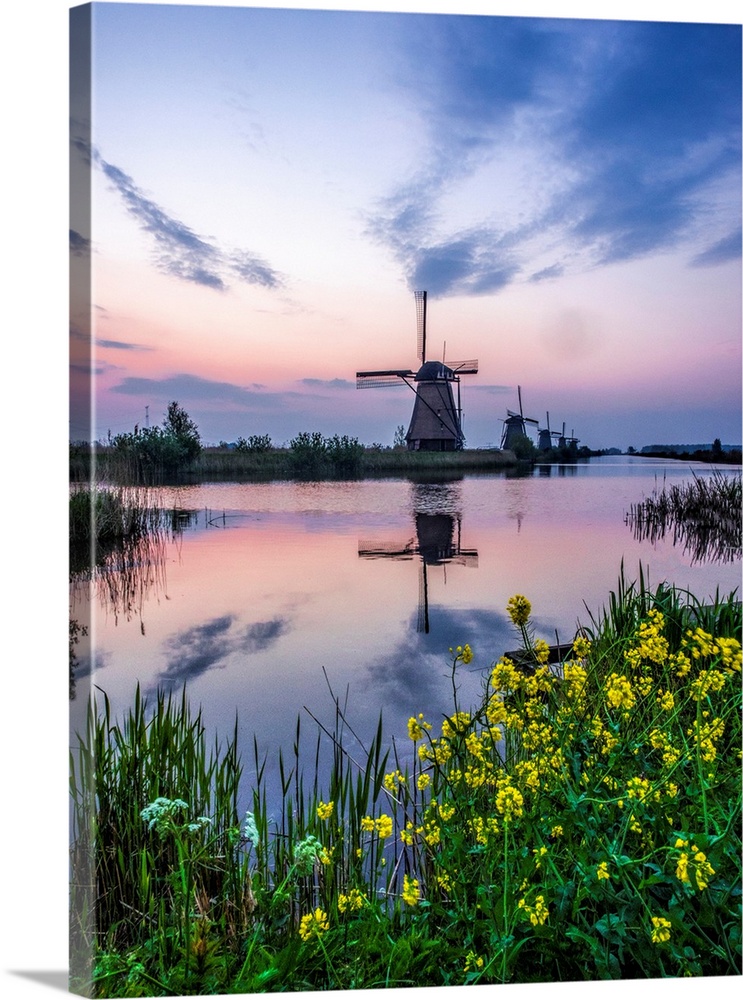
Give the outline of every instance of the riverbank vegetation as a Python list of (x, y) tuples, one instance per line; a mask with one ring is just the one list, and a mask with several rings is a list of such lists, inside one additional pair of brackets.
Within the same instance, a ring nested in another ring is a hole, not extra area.
[(224, 446), (202, 448), (198, 457), (186, 467), (169, 474), (148, 474), (143, 478), (130, 475), (134, 466), (122, 464), (108, 445), (97, 445), (93, 448), (77, 444), (70, 447), (70, 477), (73, 482), (88, 482), (93, 477), (112, 482), (167, 482), (242, 481), (319, 478), (354, 478), (424, 474), (487, 472), (516, 469), (520, 463), (512, 452), (495, 449), (462, 450), (449, 452), (412, 451), (375, 446), (365, 447), (354, 438), (338, 435), (328, 438), (317, 432), (301, 432), (284, 449), (267, 445), (260, 448)]
[[(525, 652), (519, 665), (464, 644), (450, 651), (451, 707), (446, 718), (429, 718), (425, 704), (411, 704), (407, 732), (387, 737), (381, 720), (365, 750), (338, 701), (333, 722), (318, 724), (317, 743), (329, 742), (331, 768), (302, 770), (299, 721), (293, 754), (278, 758), (284, 807), (275, 813), (267, 800), (263, 759), (257, 747), (249, 810), (235, 734), (224, 746), (208, 746), (203, 721), (186, 700), (160, 694), (150, 706), (138, 695), (126, 718), (114, 720), (106, 697), (90, 706), (87, 726), (72, 757), (72, 988), (103, 997), (581, 980), (740, 974), (741, 949), (741, 684), (741, 605), (734, 595), (704, 603), (665, 584), (651, 591), (641, 576), (637, 585), (624, 582), (578, 635), (564, 664), (550, 666), (548, 645), (533, 633), (529, 600), (516, 594), (506, 608)], [(460, 703), (458, 674), (482, 663), (483, 697), (473, 706)]]
[(728, 474), (715, 470), (710, 476), (700, 477), (694, 475), (690, 481), (669, 485), (664, 484), (650, 496), (631, 506), (626, 518), (638, 540), (648, 539), (653, 542), (662, 538), (668, 533), (672, 533), (674, 545), (679, 544), (697, 561), (708, 559), (727, 561), (739, 557), (741, 552), (741, 528), (743, 495), (741, 474)]

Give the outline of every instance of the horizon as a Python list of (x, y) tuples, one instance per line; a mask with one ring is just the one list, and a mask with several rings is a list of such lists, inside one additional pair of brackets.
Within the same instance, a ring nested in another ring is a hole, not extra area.
[[(741, 246), (740, 25), (561, 18), (93, 3), (93, 120), (90, 144), (79, 122), (72, 124), (82, 172), (89, 156), (93, 225), (73, 238), (70, 439), (98, 439), (161, 421), (168, 400), (179, 400), (210, 443), (263, 433), (281, 445), (301, 431), (343, 434), (387, 446), (412, 412), (412, 394), (403, 386), (358, 393), (356, 370), (415, 367), (415, 288), (428, 290), (429, 357), (479, 358), (479, 373), (461, 380), (466, 448), (498, 447), (506, 409), (518, 409), (517, 386), (522, 387), (525, 415), (565, 430), (591, 449), (642, 447), (657, 441), (741, 441)], [(95, 402), (88, 432), (87, 328), (92, 323)], [(91, 251), (93, 298), (85, 303), (85, 254)]]

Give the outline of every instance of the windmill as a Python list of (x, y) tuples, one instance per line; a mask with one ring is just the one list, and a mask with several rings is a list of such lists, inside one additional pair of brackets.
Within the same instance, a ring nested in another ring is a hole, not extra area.
[(517, 438), (524, 437), (528, 438), (527, 429), (526, 424), (533, 425), (538, 427), (538, 421), (532, 418), (524, 417), (521, 396), (521, 387), (518, 386), (519, 413), (507, 410), (507, 417), (503, 422), (503, 430), (501, 442), (501, 449), (511, 449), (514, 443)]
[(452, 562), (471, 567), (477, 567), (478, 553), (476, 549), (464, 549), (461, 544), (461, 516), (448, 513), (433, 513), (415, 512), (416, 536), (403, 541), (382, 542), (359, 540), (358, 553), (360, 558), (377, 559), (408, 560), (420, 556), (419, 573), (419, 591), (417, 625), (417, 632), (430, 633), (428, 590), (428, 566), (445, 566)]
[(562, 433), (558, 440), (559, 447), (573, 449), (577, 448), (579, 441), (574, 435), (574, 428), (571, 432), (573, 436), (569, 437), (566, 437), (565, 432), (565, 424), (563, 421), (562, 429)]
[(547, 424), (546, 428), (539, 428), (538, 447), (540, 451), (547, 451), (553, 447), (553, 438), (558, 439), (560, 436), (558, 431), (551, 431), (550, 426), (549, 413), (548, 410), (546, 414)]
[[(478, 373), (478, 360), (458, 362), (428, 361), (426, 357), (427, 291), (415, 291), (418, 346), (417, 356), (421, 364), (416, 373), (411, 369), (397, 369), (356, 372), (357, 388), (390, 386), (403, 382), (415, 393), (415, 399), (411, 420), (406, 436), (408, 450), (424, 450), (445, 451), (462, 449), (464, 442), (461, 420), (460, 376)], [(456, 405), (453, 390), (455, 385), (457, 390)]]

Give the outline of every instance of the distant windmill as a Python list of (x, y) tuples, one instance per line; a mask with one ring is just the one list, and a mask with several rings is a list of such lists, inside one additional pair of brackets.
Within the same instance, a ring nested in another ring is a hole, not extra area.
[[(356, 372), (357, 388), (376, 387), (395, 385), (402, 381), (415, 393), (414, 407), (406, 438), (408, 450), (426, 450), (445, 451), (462, 449), (464, 442), (461, 420), (460, 376), (478, 373), (477, 359), (460, 362), (426, 361), (427, 291), (415, 291), (418, 344), (417, 356), (422, 365), (415, 373), (411, 368)], [(455, 384), (457, 388), (457, 400), (455, 405), (453, 390)]]
[(428, 566), (443, 566), (451, 562), (475, 568), (478, 562), (478, 553), (476, 549), (464, 549), (461, 545), (461, 516), (444, 513), (427, 513), (417, 512), (415, 516), (416, 536), (405, 541), (381, 542), (361, 540), (358, 546), (359, 557), (367, 559), (380, 559), (407, 560), (420, 555), (419, 590), (417, 632), (429, 633)]
[(549, 410), (546, 414), (547, 424), (546, 428), (540, 428), (538, 442), (538, 447), (540, 451), (547, 451), (553, 447), (553, 438), (558, 439), (560, 436), (558, 431), (551, 431), (550, 427)]
[(532, 418), (524, 417), (521, 396), (521, 387), (518, 386), (519, 413), (507, 410), (507, 418), (502, 422), (504, 423), (501, 444), (501, 449), (511, 449), (516, 439), (520, 437), (528, 437), (526, 425), (533, 425), (538, 427), (538, 421)]
[(579, 441), (574, 435), (574, 428), (570, 433), (574, 436), (566, 437), (565, 432), (565, 424), (563, 421), (562, 429), (562, 433), (559, 439), (558, 444), (560, 448), (576, 448)]

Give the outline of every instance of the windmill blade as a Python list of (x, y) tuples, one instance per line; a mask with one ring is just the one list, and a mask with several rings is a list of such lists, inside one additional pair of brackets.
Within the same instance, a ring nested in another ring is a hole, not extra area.
[(403, 541), (385, 541), (367, 540), (361, 539), (358, 543), (358, 557), (369, 559), (387, 558), (398, 559), (411, 559), (419, 552), (414, 538)]
[(540, 423), (536, 419), (523, 417), (523, 422), (526, 424), (531, 424), (536, 426)]
[(471, 568), (478, 568), (478, 550), (467, 550), (461, 549), (452, 557), (451, 562)]
[(454, 373), (459, 375), (464, 374), (478, 374), (478, 359), (456, 362), (445, 362), (446, 366), (450, 368)]
[(415, 375), (411, 369), (400, 370), (362, 371), (356, 373), (356, 388), (380, 387), (397, 385), (400, 380), (404, 380)]
[(417, 330), (417, 356), (423, 365), (426, 359), (426, 347), (427, 295), (427, 291), (415, 291)]

